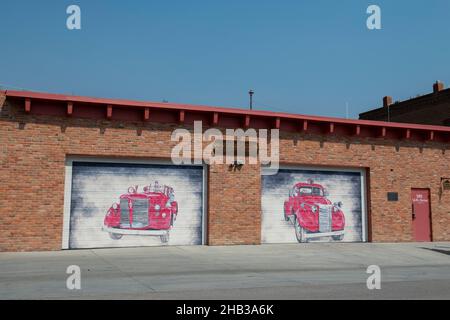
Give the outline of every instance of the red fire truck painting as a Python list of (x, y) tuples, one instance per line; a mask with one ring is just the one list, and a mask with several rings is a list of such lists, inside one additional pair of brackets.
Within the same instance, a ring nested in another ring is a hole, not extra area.
[(340, 241), (344, 238), (345, 218), (342, 209), (342, 202), (332, 204), (331, 201), (326, 198), (327, 192), (322, 185), (316, 184), (310, 179), (306, 182), (296, 183), (289, 193), (289, 199), (284, 202), (284, 217), (286, 221), (290, 221), (295, 226), (295, 232), (298, 242), (307, 242), (309, 238), (326, 237), (330, 237), (334, 240)]
[(138, 192), (138, 186), (129, 187), (128, 193), (121, 195), (119, 203), (114, 203), (110, 208), (105, 216), (103, 230), (109, 233), (110, 237), (115, 240), (121, 239), (123, 235), (136, 235), (159, 236), (163, 244), (169, 242), (169, 231), (173, 226), (178, 213), (178, 205), (175, 199), (173, 188), (168, 186), (160, 186), (157, 181), (155, 184), (144, 187), (142, 192)]

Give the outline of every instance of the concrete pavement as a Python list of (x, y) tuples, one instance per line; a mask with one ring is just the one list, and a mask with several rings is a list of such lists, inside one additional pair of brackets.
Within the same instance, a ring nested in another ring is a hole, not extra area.
[[(322, 243), (274, 245), (213, 247), (204, 246), (131, 248), (82, 250), (30, 253), (0, 253), (0, 299), (450, 299), (450, 242), (436, 243), (400, 243), (396, 244), (350, 243)], [(66, 285), (66, 270), (69, 265), (78, 265), (81, 269), (81, 290), (67, 290)], [(381, 267), (381, 290), (367, 290), (367, 266), (375, 264)]]

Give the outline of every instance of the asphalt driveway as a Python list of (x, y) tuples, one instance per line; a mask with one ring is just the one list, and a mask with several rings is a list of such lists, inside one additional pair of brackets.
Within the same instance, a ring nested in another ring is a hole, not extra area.
[[(211, 247), (206, 246), (164, 247), (83, 250), (30, 253), (0, 253), (0, 299), (450, 299), (450, 242), (435, 243), (367, 244), (357, 243), (321, 243), (278, 245)], [(78, 265), (81, 271), (81, 290), (69, 290), (65, 284), (69, 275), (66, 271), (69, 265)], [(366, 281), (369, 276), (366, 272), (368, 265), (378, 265), (381, 271), (381, 289), (368, 290)]]

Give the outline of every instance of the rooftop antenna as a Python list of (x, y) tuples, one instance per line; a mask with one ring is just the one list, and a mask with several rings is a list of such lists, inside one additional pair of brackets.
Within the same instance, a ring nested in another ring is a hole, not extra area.
[(251, 90), (247, 93), (249, 93), (250, 100), (249, 105), (251, 111), (253, 107), (253, 97), (252, 99), (254, 92), (255, 91)]

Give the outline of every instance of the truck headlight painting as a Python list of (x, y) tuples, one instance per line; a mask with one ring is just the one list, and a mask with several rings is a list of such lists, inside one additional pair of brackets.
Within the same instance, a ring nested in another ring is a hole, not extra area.
[(308, 169), (280, 169), (277, 175), (269, 176), (262, 176), (263, 183), (262, 194), (262, 243), (279, 243), (319, 241), (339, 241), (354, 242), (365, 241), (365, 234), (364, 185), (363, 177), (365, 172), (316, 170)]
[(202, 243), (203, 177), (203, 167), (188, 166), (79, 162), (73, 162), (71, 201), (69, 244), (71, 248), (125, 247), (130, 246), (174, 245), (193, 245)]

